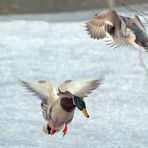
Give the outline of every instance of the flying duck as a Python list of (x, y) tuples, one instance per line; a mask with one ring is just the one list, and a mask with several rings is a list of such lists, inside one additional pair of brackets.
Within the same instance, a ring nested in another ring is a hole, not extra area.
[(130, 44), (137, 48), (142, 49), (146, 49), (144, 50), (148, 51), (148, 36), (145, 28), (139, 17), (136, 15), (132, 17), (131, 18), (119, 15), (117, 13), (115, 10), (111, 10), (107, 11), (104, 11), (95, 15), (86, 25), (87, 30), (91, 37), (91, 38), (98, 39), (98, 40), (107, 37), (111, 37), (116, 45), (121, 45)]
[(83, 112), (84, 116), (88, 118), (90, 116), (89, 115), (86, 109), (86, 105), (84, 101), (84, 98), (94, 90), (101, 85), (102, 81), (102, 78), (97, 79), (85, 80), (76, 81), (74, 80), (67, 80), (62, 83), (58, 88), (58, 93), (55, 86), (56, 85), (45, 80), (41, 80), (35, 83), (30, 83), (23, 81), (21, 81), (24, 87), (26, 88), (39, 98), (41, 101), (41, 106), (44, 119), (47, 121), (47, 124), (43, 126), (43, 132), (44, 130), (47, 134), (52, 135), (57, 132), (61, 130), (64, 126), (63, 133), (63, 137), (67, 132), (68, 128), (68, 124), (73, 120), (74, 114), (76, 108)]

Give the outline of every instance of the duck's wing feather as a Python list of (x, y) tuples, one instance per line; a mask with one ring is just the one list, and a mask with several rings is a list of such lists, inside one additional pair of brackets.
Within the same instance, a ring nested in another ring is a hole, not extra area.
[(56, 89), (54, 85), (55, 84), (49, 83), (50, 82), (44, 80), (40, 80), (40, 81), (34, 83), (30, 83), (25, 81), (21, 81), (24, 87), (27, 89), (39, 98), (40, 100), (45, 101), (51, 96), (56, 99), (58, 98)]
[(98, 14), (87, 23), (86, 22), (86, 27), (89, 34), (90, 34), (91, 38), (97, 39), (101, 39), (107, 36), (111, 33), (112, 29), (115, 25), (120, 25), (120, 20), (118, 15), (115, 10), (112, 10), (108, 11), (102, 12)]
[(141, 30), (146, 33), (146, 31), (145, 27), (138, 16), (136, 15), (135, 15), (131, 18), (132, 20), (139, 28)]
[(30, 83), (23, 81), (21, 81), (24, 87), (26, 88), (35, 95), (42, 101), (41, 104), (42, 111), (44, 119), (48, 121), (50, 121), (50, 116), (52, 108), (55, 103), (58, 99), (58, 97), (55, 85), (53, 83), (49, 83), (49, 82), (44, 80), (40, 80), (40, 81), (34, 83)]
[(75, 81), (73, 80), (68, 80), (64, 82), (59, 86), (59, 90), (62, 92), (69, 92), (73, 95), (74, 95), (84, 98), (82, 97), (87, 97), (87, 95), (93, 91), (95, 89), (101, 85), (103, 78), (102, 76), (101, 78), (88, 80)]

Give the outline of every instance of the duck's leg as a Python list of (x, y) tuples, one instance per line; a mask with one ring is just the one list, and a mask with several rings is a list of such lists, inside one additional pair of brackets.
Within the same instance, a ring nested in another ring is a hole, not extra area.
[(55, 125), (53, 123), (51, 127), (50, 133), (51, 137), (54, 133), (55, 131)]
[(65, 122), (65, 126), (62, 132), (63, 132), (63, 137), (66, 135), (68, 128), (66, 123)]

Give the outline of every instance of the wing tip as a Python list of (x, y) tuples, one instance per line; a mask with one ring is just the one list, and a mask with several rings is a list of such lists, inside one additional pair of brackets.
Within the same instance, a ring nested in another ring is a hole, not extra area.
[(39, 80), (38, 83), (42, 83), (40, 84), (44, 83), (48, 83), (48, 81), (46, 80)]
[(22, 86), (27, 87), (28, 85), (29, 84), (25, 81), (20, 79), (19, 81)]
[(103, 82), (105, 78), (103, 75), (99, 76), (98, 78), (94, 79), (94, 83), (93, 81), (94, 85), (96, 85), (98, 88), (102, 83), (103, 85)]

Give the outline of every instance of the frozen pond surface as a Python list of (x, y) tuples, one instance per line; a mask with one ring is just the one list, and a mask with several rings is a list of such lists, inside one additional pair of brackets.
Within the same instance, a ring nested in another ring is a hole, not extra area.
[[(138, 51), (132, 47), (127, 47), (116, 49), (112, 49), (105, 45), (104, 41), (97, 41), (90, 39), (84, 28), (85, 21), (75, 22), (49, 22), (38, 20), (9, 20), (0, 22), (0, 72), (1, 76), (0, 79), (1, 83), (0, 92), (0, 148), (83, 148), (148, 148), (148, 78), (139, 64)], [(67, 79), (83, 79), (97, 77), (101, 75), (105, 76), (104, 84), (86, 99), (87, 107), (91, 117), (88, 119), (84, 118), (81, 112), (76, 111), (75, 117), (69, 128), (68, 134), (63, 138), (61, 132), (52, 137), (45, 135), (42, 131), (42, 125), (45, 123), (41, 112), (39, 101), (20, 86), (18, 79), (23, 79), (29, 81), (36, 81), (42, 79), (46, 79), (57, 83), (58, 84)], [(145, 61), (148, 67), (148, 55), (146, 52), (145, 57)]]

